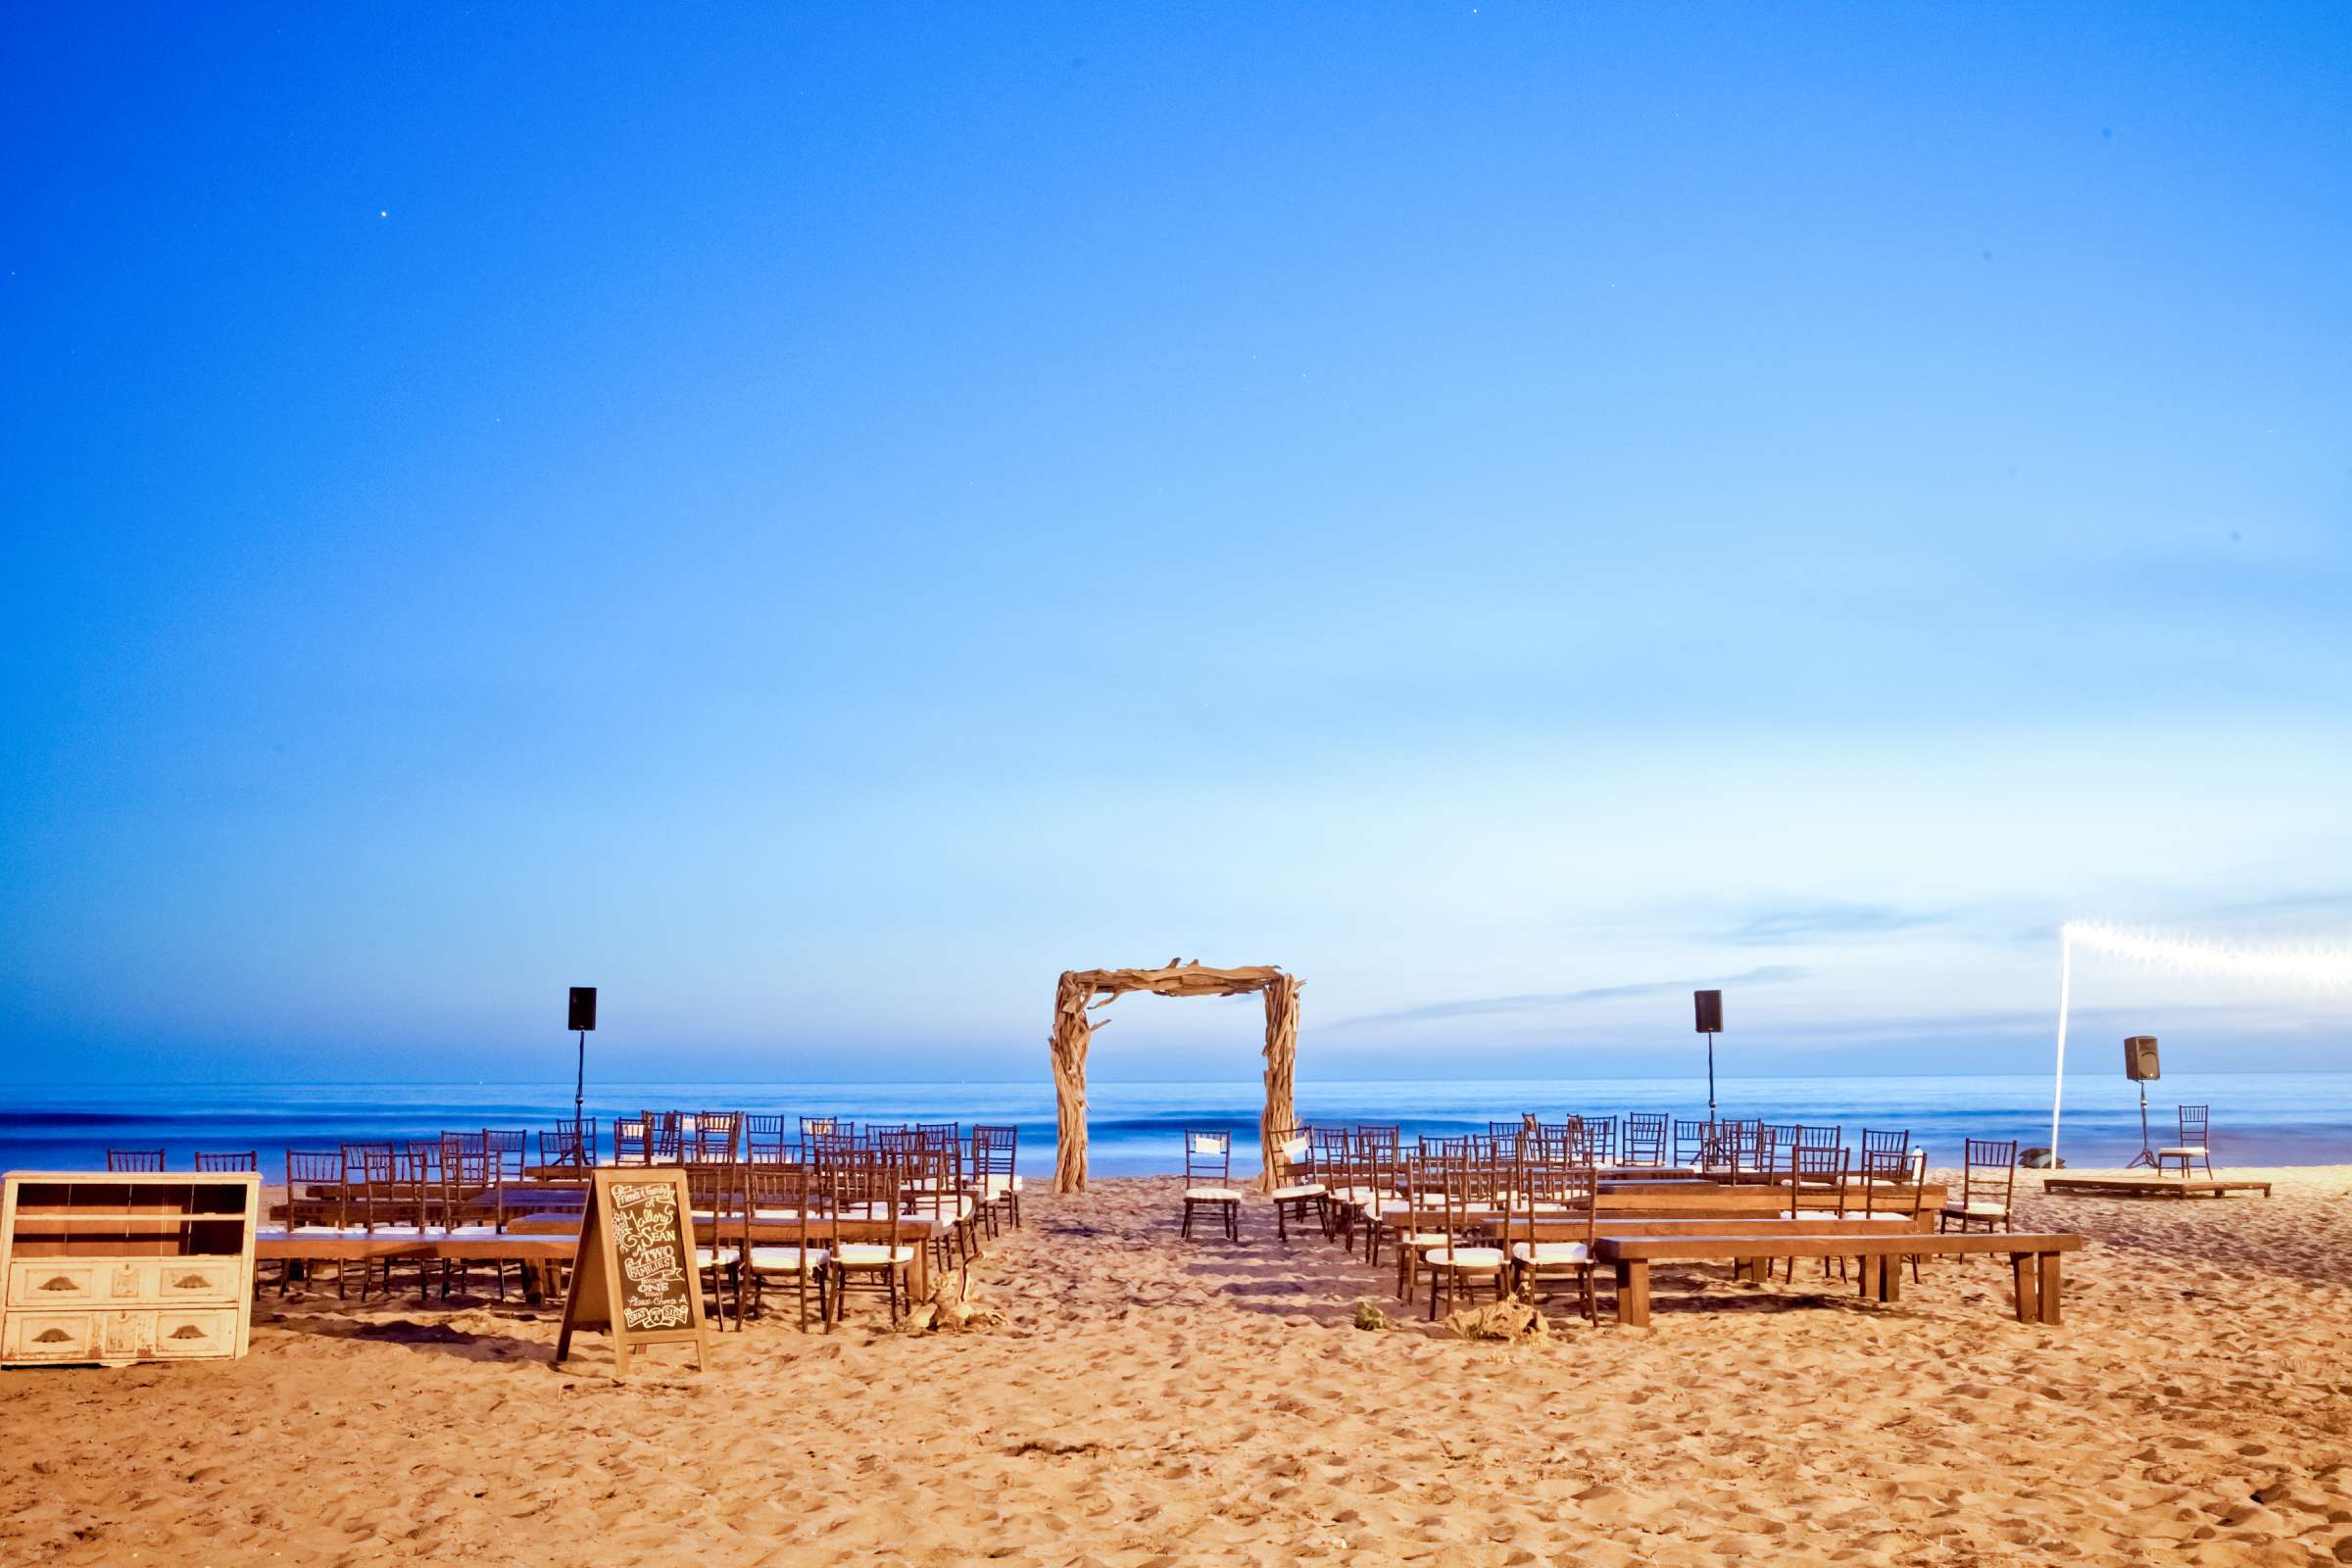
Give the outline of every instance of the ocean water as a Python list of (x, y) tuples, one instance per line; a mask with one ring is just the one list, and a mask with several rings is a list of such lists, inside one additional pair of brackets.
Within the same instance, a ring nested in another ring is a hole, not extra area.
[[(444, 1129), (543, 1128), (569, 1117), (572, 1085), (565, 1084), (189, 1086), (139, 1088), (0, 1087), (0, 1169), (103, 1168), (108, 1148), (165, 1149), (172, 1169), (191, 1169), (194, 1150), (256, 1151), (267, 1178), (281, 1177), (286, 1149), (331, 1149), (343, 1141), (432, 1138)], [(2045, 1075), (1721, 1079), (1720, 1114), (1860, 1129), (1907, 1129), (1936, 1162), (1956, 1161), (1966, 1136), (2048, 1143), (2051, 1082)], [(1019, 1168), (1036, 1176), (1052, 1171), (1055, 1133), (1050, 1082), (952, 1084), (597, 1084), (587, 1102), (609, 1136), (612, 1112), (663, 1107), (842, 1115), (858, 1122), (980, 1121), (1019, 1126)], [(1301, 1081), (1297, 1098), (1303, 1122), (1399, 1122), (1407, 1135), (1484, 1131), (1488, 1119), (1655, 1111), (1704, 1116), (1705, 1083), (1681, 1077), (1655, 1080)], [(2176, 1103), (2210, 1104), (2216, 1165), (2352, 1163), (2352, 1073), (2185, 1074), (2150, 1085), (2150, 1140), (2159, 1147), (2177, 1140)], [(1090, 1093), (1090, 1170), (1101, 1176), (1179, 1170), (1185, 1128), (1232, 1128), (1236, 1170), (1255, 1170), (1260, 1084), (1250, 1081), (1093, 1084)], [(2074, 1167), (2120, 1165), (2140, 1146), (2134, 1086), (2086, 1073), (2070, 1081), (2059, 1149)]]

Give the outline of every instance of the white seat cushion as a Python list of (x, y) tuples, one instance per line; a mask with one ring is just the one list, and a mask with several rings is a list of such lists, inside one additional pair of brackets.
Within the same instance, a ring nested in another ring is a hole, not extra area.
[(805, 1256), (807, 1267), (813, 1269), (821, 1267), (830, 1255), (826, 1249), (810, 1248), (805, 1252), (797, 1247), (755, 1247), (751, 1253), (751, 1265), (755, 1270), (796, 1272), (802, 1268)]
[(914, 1250), (906, 1245), (894, 1248), (882, 1244), (845, 1243), (840, 1248), (836, 1258), (842, 1265), (852, 1267), (873, 1267), (895, 1264), (910, 1263), (914, 1256)]
[(1982, 1200), (1964, 1203), (1945, 1203), (1941, 1212), (1948, 1216), (1999, 1219), (2006, 1218), (2007, 1210), (2003, 1205)]
[(1300, 1185), (1279, 1188), (1274, 1192), (1273, 1197), (1277, 1200), (1298, 1200), (1326, 1195), (1326, 1188), (1321, 1183), (1308, 1183)]
[(2203, 1146), (2180, 1146), (2162, 1149), (2158, 1152), (2161, 1157), (2192, 1157), (2201, 1158), (2207, 1156), (2207, 1149)]
[(1522, 1263), (1546, 1264), (1582, 1264), (1591, 1261), (1591, 1253), (1586, 1244), (1579, 1242), (1538, 1242), (1533, 1244), (1523, 1242), (1513, 1244), (1510, 1254)]
[(1491, 1269), (1502, 1267), (1504, 1255), (1500, 1249), (1480, 1247), (1440, 1247), (1424, 1251), (1424, 1260), (1432, 1266), (1467, 1269)]
[(1397, 1238), (1398, 1245), (1422, 1249), (1447, 1246), (1452, 1238), (1446, 1232), (1418, 1232), (1401, 1235)]
[(1200, 1187), (1187, 1189), (1184, 1196), (1188, 1200), (1204, 1201), (1239, 1201), (1243, 1196), (1239, 1190), (1226, 1187)]
[(1848, 1214), (1848, 1218), (1861, 1218), (1871, 1222), (1909, 1223), (1915, 1218), (1914, 1214), (1880, 1210), (1859, 1214)]
[(983, 1192), (988, 1199), (993, 1200), (1003, 1197), (1008, 1192), (1017, 1194), (1024, 1190), (1022, 1180), (1018, 1175), (1000, 1175), (985, 1176), (983, 1183)]

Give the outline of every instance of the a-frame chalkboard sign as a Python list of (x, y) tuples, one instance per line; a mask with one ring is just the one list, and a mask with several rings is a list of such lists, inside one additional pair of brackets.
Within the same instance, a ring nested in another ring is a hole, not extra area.
[(567, 1359), (574, 1331), (604, 1328), (612, 1334), (616, 1376), (626, 1376), (633, 1348), (681, 1342), (693, 1346), (697, 1371), (706, 1364), (707, 1343), (686, 1173), (680, 1168), (604, 1168), (594, 1170), (555, 1355), (558, 1364)]

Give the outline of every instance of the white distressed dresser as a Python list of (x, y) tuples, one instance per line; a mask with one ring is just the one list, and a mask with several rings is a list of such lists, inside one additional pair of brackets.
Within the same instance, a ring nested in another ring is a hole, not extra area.
[(248, 1348), (260, 1183), (255, 1173), (161, 1173), (10, 1172), (0, 1188), (0, 1366), (69, 1363), (129, 1364), (134, 1362), (241, 1357)]

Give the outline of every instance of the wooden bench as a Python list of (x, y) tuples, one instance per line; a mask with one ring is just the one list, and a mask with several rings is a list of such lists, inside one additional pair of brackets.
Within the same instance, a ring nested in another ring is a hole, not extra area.
[(1596, 1242), (1596, 1260), (1615, 1269), (1617, 1321), (1628, 1326), (1645, 1326), (1649, 1319), (1650, 1265), (1662, 1261), (1744, 1261), (1763, 1252), (1772, 1257), (1856, 1257), (1858, 1261), (1862, 1298), (1887, 1302), (1899, 1299), (1901, 1259), (1928, 1254), (2008, 1253), (2012, 1261), (2015, 1312), (2019, 1322), (2060, 1323), (2061, 1254), (2082, 1249), (2080, 1235), (1976, 1232), (1933, 1233), (1888, 1227), (1892, 1234), (1827, 1233), (1811, 1221), (1785, 1221), (1779, 1234), (1739, 1227), (1747, 1234), (1622, 1236), (1602, 1232)]

